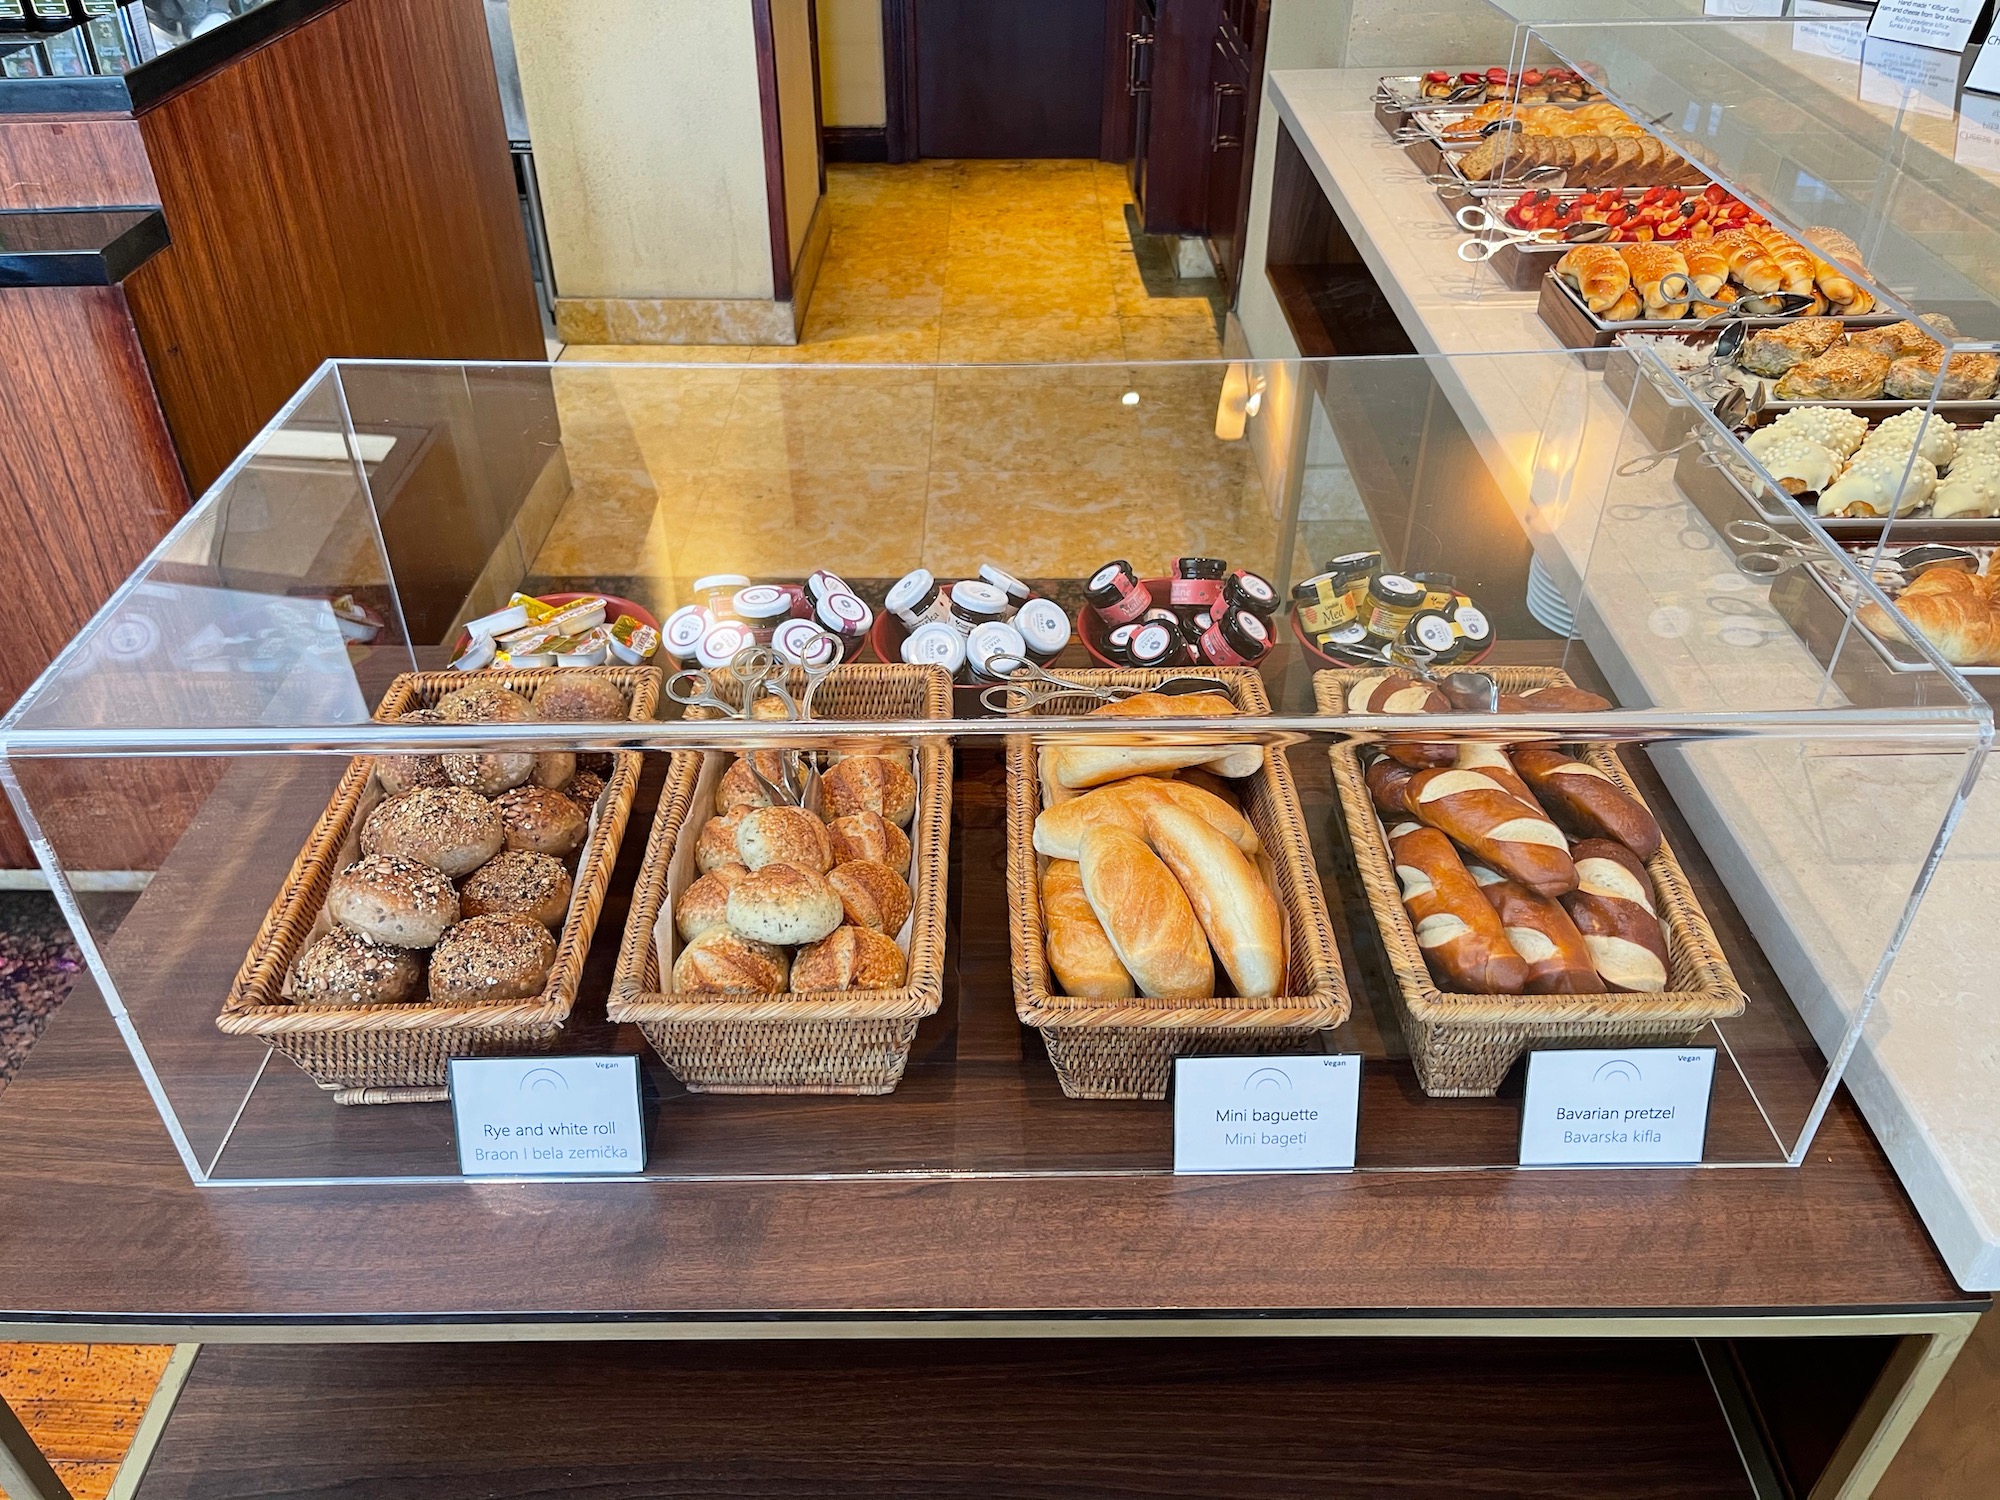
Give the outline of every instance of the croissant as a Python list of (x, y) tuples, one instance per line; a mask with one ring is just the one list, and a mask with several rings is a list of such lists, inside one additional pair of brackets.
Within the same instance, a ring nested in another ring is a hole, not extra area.
[(1712, 297), (1722, 290), (1729, 276), (1730, 262), (1727, 253), (1715, 246), (1712, 237), (1708, 239), (1690, 239), (1682, 248), (1688, 272), (1696, 289), (1705, 297)]
[(1902, 622), (1912, 625), (1926, 637), (1946, 660), (1956, 666), (2000, 665), (2000, 618), (1985, 580), (1952, 568), (1932, 568), (1919, 575), (1899, 596), (1895, 613), (1869, 601), (1857, 612), (1862, 625), (1881, 638), (1908, 641)]
[(1573, 247), (1562, 256), (1556, 267), (1557, 273), (1580, 293), (1590, 310), (1601, 315), (1614, 305), (1632, 287), (1632, 274), (1624, 258), (1615, 247), (1602, 244), (1586, 244)]
[(1618, 250), (1628, 265), (1632, 283), (1644, 299), (1648, 316), (1671, 320), (1685, 316), (1688, 308), (1685, 301), (1667, 302), (1667, 298), (1685, 298), (1692, 289), (1688, 263), (1679, 250), (1660, 242), (1639, 242), (1617, 246)]
[(1817, 258), (1789, 237), (1767, 227), (1753, 227), (1747, 231), (1758, 241), (1772, 261), (1778, 266), (1783, 277), (1783, 288), (1786, 292), (1813, 297)]
[(1746, 229), (1731, 229), (1711, 236), (1708, 243), (1729, 257), (1730, 274), (1750, 293), (1764, 293), (1779, 289), (1784, 283), (1784, 273)]

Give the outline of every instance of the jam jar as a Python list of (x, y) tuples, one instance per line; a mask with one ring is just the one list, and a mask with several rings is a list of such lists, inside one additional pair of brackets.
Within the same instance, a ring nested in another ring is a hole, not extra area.
[(1262, 576), (1246, 569), (1238, 569), (1231, 572), (1224, 581), (1220, 601), (1222, 609), (1248, 609), (1268, 620), (1276, 613), (1279, 603), (1275, 588)]
[(1127, 647), (1128, 658), (1134, 667), (1147, 668), (1175, 666), (1186, 663), (1186, 642), (1177, 630), (1155, 621), (1149, 621), (1138, 626)]
[(758, 644), (769, 645), (777, 624), (791, 616), (795, 602), (793, 593), (784, 587), (773, 585), (754, 585), (738, 590), (733, 597), (732, 606), (735, 616), (747, 626)]
[(968, 634), (980, 624), (1003, 621), (1008, 609), (1007, 595), (1000, 587), (978, 580), (967, 580), (953, 584), (949, 592), (949, 622), (963, 634)]
[(1177, 610), (1191, 613), (1212, 608), (1220, 599), (1223, 579), (1227, 571), (1227, 560), (1211, 557), (1183, 557), (1175, 559), (1173, 576), (1170, 582), (1170, 603)]
[(1045, 665), (1059, 655), (1069, 642), (1072, 632), (1070, 621), (1064, 611), (1049, 599), (1031, 598), (1019, 606), (1011, 623), (1022, 636), (1030, 661), (1037, 665)]
[(1294, 609), (1300, 628), (1310, 637), (1317, 638), (1356, 622), (1358, 615), (1352, 596), (1338, 584), (1336, 573), (1326, 572), (1303, 581), (1292, 589)]
[(966, 663), (970, 674), (976, 681), (1005, 681), (1027, 658), (1027, 648), (1021, 632), (1013, 624), (1002, 621), (988, 621), (973, 628), (966, 640)]
[(1399, 574), (1382, 573), (1370, 580), (1367, 588), (1364, 622), (1370, 634), (1388, 641), (1400, 641), (1410, 618), (1423, 604), (1427, 590), (1423, 585)]
[(885, 608), (912, 632), (927, 622), (943, 619), (948, 610), (948, 604), (943, 587), (927, 569), (917, 568), (906, 574), (890, 587), (885, 598)]
[(1203, 659), (1213, 666), (1255, 666), (1271, 650), (1272, 639), (1269, 627), (1263, 619), (1249, 610), (1223, 611), (1202, 636), (1201, 651)]
[(941, 621), (931, 621), (919, 626), (902, 643), (901, 654), (905, 663), (916, 665), (937, 665), (956, 676), (965, 664), (965, 638), (951, 624)]
[(1106, 626), (1114, 627), (1138, 620), (1154, 604), (1150, 592), (1134, 572), (1129, 561), (1121, 559), (1107, 564), (1091, 577), (1085, 588), (1085, 597)]

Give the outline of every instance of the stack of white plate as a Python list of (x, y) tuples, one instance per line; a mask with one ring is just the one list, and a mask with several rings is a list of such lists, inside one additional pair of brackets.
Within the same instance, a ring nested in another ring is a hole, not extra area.
[(1567, 638), (1575, 635), (1575, 620), (1573, 610), (1552, 577), (1538, 557), (1531, 556), (1526, 595), (1526, 605), (1531, 616), (1549, 631)]

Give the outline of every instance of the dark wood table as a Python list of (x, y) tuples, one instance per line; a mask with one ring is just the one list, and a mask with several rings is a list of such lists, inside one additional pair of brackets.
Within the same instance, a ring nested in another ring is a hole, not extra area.
[[(1840, 1096), (1801, 1168), (1551, 1172), (1474, 1169), (1374, 1172), (1261, 1180), (1167, 1176), (1162, 1106), (1094, 1106), (1061, 1100), (1037, 1044), (1013, 1024), (1000, 893), (1002, 788), (995, 751), (960, 754), (953, 833), (952, 965), (946, 1006), (921, 1035), (908, 1086), (886, 1101), (689, 1099), (655, 1072), (662, 1119), (725, 1152), (732, 1128), (757, 1179), (555, 1184), (406, 1183), (194, 1187), (93, 985), (81, 985), (0, 1104), (0, 1331), (16, 1337), (202, 1343), (1139, 1337), (1734, 1340), (1879, 1337), (1882, 1351), (1847, 1411), (1813, 1494), (1865, 1494), (1987, 1302), (1956, 1289), (1851, 1101)], [(1370, 1006), (1359, 999), (1349, 1047), (1371, 1056), (1364, 1115), (1386, 1167), (1427, 1118), (1449, 1115), (1460, 1162), (1496, 1159), (1518, 1110), (1513, 1100), (1425, 1102), (1367, 1029)], [(602, 998), (659, 777), (654, 771), (635, 811), (584, 983), (581, 1046), (641, 1049), (636, 1038), (602, 1024)], [(1767, 970), (1697, 858), (1689, 864), (1754, 1001), (1771, 1001), (1773, 1052), (1798, 1045)], [(835, 1174), (772, 1173), (777, 1134), (845, 1131), (878, 1139), (826, 1155)], [(1332, 848), (1323, 753), (1292, 753), (1325, 871), (1343, 888)], [(17, 1426), (0, 1477), (17, 1499), (61, 1494)], [(409, 1106), (338, 1112), (353, 1141), (439, 1128)], [(1362, 997), (1382, 987), (1358, 913), (1335, 902), (1345, 961)], [(977, 1171), (869, 1177), (860, 1167), (925, 1135), (939, 1142), (922, 1159)], [(200, 928), (231, 969), (241, 948)], [(1086, 1143), (1064, 1155), (1056, 1126)]]

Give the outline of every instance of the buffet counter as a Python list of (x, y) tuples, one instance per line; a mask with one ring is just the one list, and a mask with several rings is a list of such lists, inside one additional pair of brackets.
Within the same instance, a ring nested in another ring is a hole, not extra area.
[[(1958, 937), (1981, 929), (2000, 897), (2000, 792), (1983, 783), (1966, 811), (1845, 1075), (1955, 1274), (1967, 1288), (2000, 1287), (2000, 1122), (1988, 1104), (2000, 1083), (1999, 1023), (1979, 1001), (1988, 967), (1983, 949)], [(1270, 87), (1283, 125), (1414, 346), (1426, 355), (1555, 350), (1562, 345), (1538, 313), (1536, 293), (1510, 290), (1489, 270), (1457, 258), (1461, 234), (1416, 166), (1376, 121), (1371, 104), (1379, 70), (1274, 73)], [(1841, 924), (1851, 921), (1893, 923), (1885, 891), (1858, 890), (1847, 873), (1812, 860), (1811, 850), (1743, 840), (1746, 826), (1768, 833), (1775, 821), (1741, 816), (1770, 797), (1845, 798), (1845, 817), (1878, 821), (1892, 838), (1897, 776), (1879, 762), (1851, 775), (1799, 776), (1776, 764), (1762, 784), (1704, 773), (1702, 752), (1655, 757), (1823, 1045), (1838, 1037), (1850, 1020), (1822, 973), (1839, 949)], [(1586, 506), (1572, 505), (1553, 527), (1530, 527), (1539, 561), (1558, 579), (1623, 566), (1631, 584), (1632, 612), (1601, 609), (1579, 625), (1606, 674), (1645, 701), (1673, 700), (1677, 684), (1659, 677), (1658, 652), (1630, 649), (1635, 634), (1647, 630), (1645, 602), (1667, 587), (1700, 593), (1719, 553), (1689, 551), (1676, 543), (1683, 524), (1670, 465), (1653, 471), (1653, 517), (1608, 531)], [(1548, 392), (1524, 389), (1517, 381), (1443, 382), (1460, 418), (1497, 476), (1514, 475), (1509, 498), (1522, 515), (1532, 508), (1536, 423), (1523, 418)], [(1622, 407), (1598, 381), (1585, 381), (1579, 359), (1575, 398), (1591, 405), (1578, 422), (1588, 471), (1592, 433), (1616, 439)], [(1822, 667), (1802, 645), (1779, 638), (1760, 647), (1759, 666), (1778, 674), (1821, 675)], [(1829, 913), (1827, 927), (1815, 932), (1786, 931), (1777, 906)], [(1605, 556), (1606, 537), (1618, 539), (1625, 558)], [(1783, 904), (1765, 899), (1780, 881), (1789, 893)], [(1516, 377), (1548, 368), (1522, 360)]]

